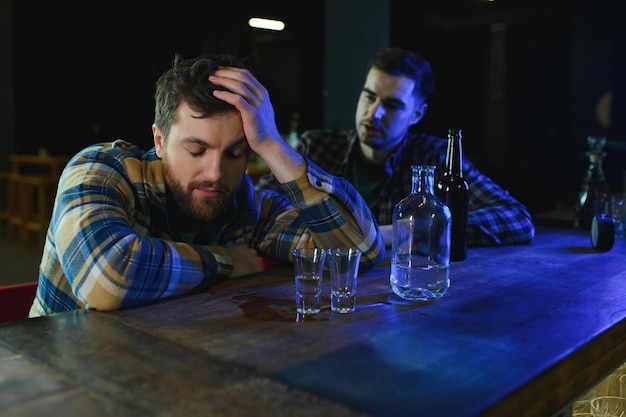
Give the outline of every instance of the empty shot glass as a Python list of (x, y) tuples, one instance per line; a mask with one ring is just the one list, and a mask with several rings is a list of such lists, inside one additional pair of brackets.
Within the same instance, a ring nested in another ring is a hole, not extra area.
[(324, 266), (326, 253), (323, 249), (315, 248), (299, 248), (293, 250), (296, 293), (296, 309), (299, 314), (317, 314), (320, 310), (320, 300)]
[(361, 251), (356, 248), (333, 248), (328, 250), (331, 294), (331, 310), (340, 313), (347, 313), (355, 311), (356, 305), (357, 280)]

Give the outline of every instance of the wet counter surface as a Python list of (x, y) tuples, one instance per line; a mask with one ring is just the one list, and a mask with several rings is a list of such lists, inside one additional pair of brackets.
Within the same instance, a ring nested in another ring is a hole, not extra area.
[(507, 416), (555, 416), (567, 409), (578, 396), (626, 360), (626, 240), (617, 240), (611, 252), (593, 252), (588, 233), (561, 227), (539, 226), (534, 242), (526, 246), (470, 248), (467, 260), (451, 264), (451, 286), (445, 297), (431, 304), (417, 305), (400, 301), (389, 288), (389, 262), (359, 276), (356, 312), (344, 315), (330, 312), (328, 276), (323, 285), (322, 312), (312, 317), (297, 316), (292, 267), (286, 267), (219, 283), (206, 292), (180, 297), (147, 306), (115, 312), (78, 311), (0, 324), (0, 415), (25, 416), (47, 415), (51, 409), (63, 410), (63, 415), (168, 416), (268, 416)]

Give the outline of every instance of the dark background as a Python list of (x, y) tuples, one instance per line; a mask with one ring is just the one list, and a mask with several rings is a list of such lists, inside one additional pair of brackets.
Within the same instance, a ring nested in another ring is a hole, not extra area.
[[(585, 136), (601, 135), (608, 136), (604, 166), (611, 191), (621, 190), (626, 162), (626, 85), (626, 34), (622, 20), (623, 12), (617, 1), (547, 0), (388, 0), (381, 2), (346, 0), (301, 2), (284, 0), (217, 2), (191, 2), (147, 3), (141, 8), (122, 1), (93, 0), (71, 5), (40, 1), (0, 0), (5, 13), (2, 68), (3, 85), (11, 94), (5, 114), (10, 116), (10, 129), (6, 129), (1, 165), (10, 152), (35, 153), (43, 146), (52, 154), (71, 154), (96, 141), (122, 138), (146, 147), (152, 146), (153, 93), (155, 80), (169, 66), (176, 52), (188, 57), (207, 52), (229, 52), (248, 57), (258, 78), (269, 88), (279, 128), (286, 134), (293, 112), (301, 114), (301, 130), (324, 127), (352, 128), (358, 90), (363, 83), (365, 59), (381, 46), (403, 46), (414, 50), (432, 62), (436, 85), (427, 115), (416, 129), (443, 136), (450, 127), (463, 129), (466, 156), (535, 212), (572, 205), (587, 167)], [(247, 20), (251, 15), (282, 18), (288, 24), (285, 32), (275, 33), (247, 28)], [(606, 94), (612, 94), (611, 106), (598, 117), (598, 104)], [(344, 77), (340, 70), (349, 66), (363, 69)]]
[[(300, 50), (305, 50), (321, 63), (323, 31), (323, 7), (317, 7), (307, 14), (307, 19), (296, 18), (290, 1), (262, 2), (257, 1), (207, 2), (178, 1), (163, 7), (136, 8), (123, 1), (93, 0), (71, 5), (52, 2), (13, 2), (15, 54), (15, 68), (18, 150), (22, 152), (36, 152), (40, 145), (55, 153), (72, 153), (95, 140), (122, 138), (152, 146), (151, 128), (154, 106), (154, 83), (161, 73), (169, 68), (175, 54), (190, 57), (203, 53), (229, 52), (249, 58), (258, 77), (268, 86), (282, 128), (288, 128), (290, 112), (299, 111), (309, 115), (310, 122), (321, 127), (321, 119), (311, 115), (320, 113), (321, 101), (307, 105), (298, 103), (298, 97), (310, 90), (321, 91), (321, 67), (311, 68), (312, 78), (299, 74)], [(289, 22), (288, 31), (276, 34), (268, 31), (252, 30), (246, 25), (250, 15), (281, 17)]]

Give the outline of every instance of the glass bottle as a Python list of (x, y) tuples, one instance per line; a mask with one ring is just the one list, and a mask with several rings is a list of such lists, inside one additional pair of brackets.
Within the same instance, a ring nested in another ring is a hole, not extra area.
[(450, 129), (448, 132), (448, 139), (445, 170), (436, 187), (436, 195), (440, 197), (449, 208), (452, 216), (451, 244), (450, 261), (460, 261), (466, 259), (467, 255), (467, 244), (469, 201), (469, 194), (470, 190), (469, 185), (463, 174), (462, 131), (455, 129)]
[(602, 159), (607, 154), (603, 152), (603, 148), (606, 143), (606, 137), (589, 136), (587, 139), (589, 150), (586, 154), (589, 159), (589, 163), (586, 175), (581, 186), (579, 194), (575, 206), (575, 215), (574, 226), (577, 228), (590, 229), (593, 216), (603, 210), (601, 204), (606, 204), (609, 194), (609, 190), (602, 165)]
[(412, 166), (412, 189), (409, 195), (396, 204), (393, 211), (392, 224), (393, 235), (392, 240), (391, 267), (390, 282), (393, 292), (403, 299), (423, 302), (437, 300), (445, 294), (450, 285), (449, 274), (451, 225), (451, 211), (444, 202), (434, 194), (434, 166)]

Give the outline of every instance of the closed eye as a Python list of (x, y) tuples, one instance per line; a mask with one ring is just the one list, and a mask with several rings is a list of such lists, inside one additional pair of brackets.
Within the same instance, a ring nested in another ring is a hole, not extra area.
[(205, 150), (201, 150), (203, 151), (195, 152), (189, 152), (192, 157), (197, 158), (202, 156), (205, 152)]
[(250, 148), (245, 138), (241, 138), (234, 143), (225, 150), (225, 155), (230, 159), (235, 160), (245, 158), (250, 150)]
[(245, 153), (237, 151), (238, 152), (226, 152), (226, 156), (230, 159), (237, 160), (245, 157)]

